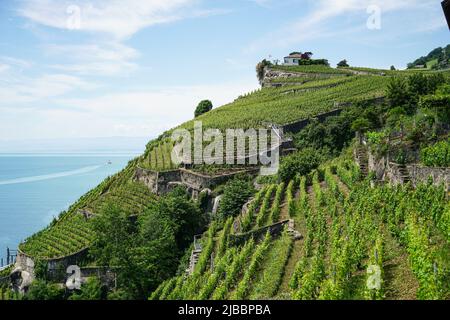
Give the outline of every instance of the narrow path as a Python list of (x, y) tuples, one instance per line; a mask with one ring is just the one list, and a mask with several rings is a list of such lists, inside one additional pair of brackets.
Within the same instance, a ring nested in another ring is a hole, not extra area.
[(280, 287), (278, 295), (284, 298), (288, 299), (290, 295), (289, 283), (295, 270), (296, 264), (304, 254), (304, 241), (303, 239), (295, 241), (293, 247), (290, 257), (286, 265), (283, 278)]
[[(281, 206), (280, 217), (280, 221), (282, 221), (290, 219), (288, 207), (288, 205), (287, 201), (284, 201)], [(274, 221), (274, 223), (278, 222), (279, 221)]]
[(417, 291), (419, 286), (417, 280), (410, 267), (408, 260), (408, 255), (404, 248), (403, 249), (387, 230), (385, 233), (385, 249), (386, 261), (384, 265), (385, 284), (386, 300), (416, 300)]
[[(304, 254), (304, 238), (303, 238), (294, 242), (292, 251), (289, 259), (286, 265), (285, 270), (280, 288), (277, 296), (281, 299), (290, 299), (290, 292), (289, 283), (295, 270), (296, 264)], [(296, 216), (293, 218), (295, 222), (295, 229), (304, 237), (306, 230), (306, 225), (303, 216), (300, 212), (297, 212)], [(282, 211), (282, 216), (285, 215), (289, 219), (288, 205), (285, 202), (285, 207)], [(300, 195), (300, 190), (296, 190), (294, 198), (295, 203), (298, 203)]]
[(344, 193), (345, 197), (348, 197), (350, 193), (350, 190), (347, 185), (345, 185), (337, 175), (333, 175), (334, 178), (337, 182), (340, 190)]

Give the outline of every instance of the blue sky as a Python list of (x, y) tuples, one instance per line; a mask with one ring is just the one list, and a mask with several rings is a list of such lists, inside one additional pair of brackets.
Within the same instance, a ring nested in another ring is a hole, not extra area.
[[(155, 137), (163, 131), (191, 118), (196, 104), (203, 99), (211, 99), (216, 107), (229, 102), (241, 94), (258, 88), (254, 67), (263, 58), (281, 58), (292, 51), (312, 51), (316, 58), (327, 58), (334, 65), (344, 57), (353, 66), (404, 68), (407, 63), (437, 47), (449, 44), (449, 32), (438, 0), (154, 0), (70, 0), (0, 0), (0, 140), (125, 136)], [(379, 22), (379, 28), (368, 28), (368, 22)]]

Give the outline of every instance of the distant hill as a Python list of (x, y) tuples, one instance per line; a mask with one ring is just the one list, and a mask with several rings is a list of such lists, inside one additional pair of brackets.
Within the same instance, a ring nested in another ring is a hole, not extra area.
[(450, 68), (450, 44), (445, 47), (446, 48), (439, 47), (431, 51), (427, 56), (423, 56), (419, 58), (413, 62), (407, 65), (408, 69), (419, 68), (422, 66), (429, 69), (437, 70), (441, 70)]

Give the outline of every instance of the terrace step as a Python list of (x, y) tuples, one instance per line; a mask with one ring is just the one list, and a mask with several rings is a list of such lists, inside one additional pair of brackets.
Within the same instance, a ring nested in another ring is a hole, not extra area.
[(366, 150), (363, 147), (359, 146), (358, 146), (355, 152), (356, 158), (359, 165), (360, 170), (363, 175), (363, 176), (367, 176), (369, 171), (368, 168), (369, 163), (368, 159), (368, 155)]
[(403, 182), (403, 183), (407, 183), (411, 181), (411, 178), (409, 174), (408, 170), (405, 165), (401, 165), (397, 168), (399, 169), (400, 176)]

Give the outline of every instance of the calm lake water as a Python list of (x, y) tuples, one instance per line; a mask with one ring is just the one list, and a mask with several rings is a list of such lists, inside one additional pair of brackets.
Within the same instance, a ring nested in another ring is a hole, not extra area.
[(16, 249), (18, 244), (26, 238), (49, 224), (55, 216), (67, 208), (85, 193), (97, 185), (108, 176), (118, 172), (126, 166), (129, 160), (133, 159), (138, 154), (130, 154), (98, 155), (93, 154), (45, 155), (0, 155), (0, 256), (6, 264), (6, 248)]

